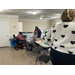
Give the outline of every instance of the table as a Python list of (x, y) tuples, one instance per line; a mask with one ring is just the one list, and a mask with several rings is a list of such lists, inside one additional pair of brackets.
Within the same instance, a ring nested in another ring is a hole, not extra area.
[(49, 53), (51, 48), (50, 49), (50, 45), (46, 45), (45, 42), (46, 41), (35, 41), (36, 43), (43, 47), (45, 52), (43, 53), (46, 53), (46, 51), (48, 56), (48, 53), (51, 54)]
[[(24, 31), (22, 35), (26, 35), (27, 36), (26, 40), (29, 42), (31, 41), (29, 40), (33, 37), (31, 36), (34, 36), (34, 32), (28, 33), (30, 32), (24, 33)], [(41, 38), (44, 38), (42, 37), (46, 35), (44, 34), (43, 32), (41, 35)]]
[(50, 45), (47, 45), (43, 42), (45, 41), (35, 41), (36, 43), (45, 48), (50, 48)]

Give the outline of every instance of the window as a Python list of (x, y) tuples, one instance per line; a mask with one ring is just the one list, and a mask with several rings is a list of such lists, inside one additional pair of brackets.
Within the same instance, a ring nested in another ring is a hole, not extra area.
[(19, 32), (23, 32), (23, 26), (22, 22), (20, 22), (18, 23), (19, 31)]

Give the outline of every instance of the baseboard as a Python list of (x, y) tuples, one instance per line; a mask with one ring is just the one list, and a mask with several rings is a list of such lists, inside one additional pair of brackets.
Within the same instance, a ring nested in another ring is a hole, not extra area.
[(5, 47), (0, 47), (1, 48), (8, 48), (10, 46), (3, 46)]

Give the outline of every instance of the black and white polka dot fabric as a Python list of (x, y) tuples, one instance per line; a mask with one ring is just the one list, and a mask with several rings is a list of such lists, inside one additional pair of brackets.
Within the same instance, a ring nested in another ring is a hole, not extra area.
[(75, 53), (75, 23), (73, 22), (62, 22), (62, 23), (54, 26), (50, 28), (49, 32), (46, 34), (45, 40), (49, 43), (50, 43), (50, 46), (56, 50), (61, 52), (66, 53), (73, 52), (74, 55)]

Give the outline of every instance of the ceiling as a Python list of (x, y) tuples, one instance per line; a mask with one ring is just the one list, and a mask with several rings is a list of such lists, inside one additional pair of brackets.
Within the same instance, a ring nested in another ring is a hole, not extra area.
[[(20, 20), (24, 20), (22, 19), (27, 20), (40, 20), (40, 17), (44, 18), (41, 20), (49, 20), (57, 18), (58, 18), (62, 15), (56, 15), (58, 14), (62, 14), (62, 13), (64, 9), (3, 9), (3, 11), (0, 11), (0, 15), (18, 15)], [(30, 12), (32, 12), (35, 11), (37, 12), (37, 14), (33, 14)]]

